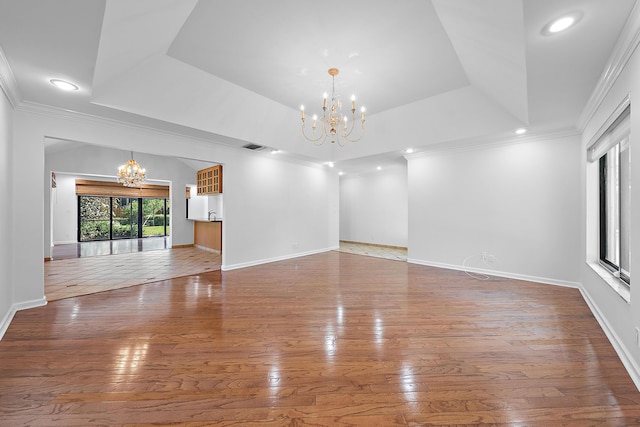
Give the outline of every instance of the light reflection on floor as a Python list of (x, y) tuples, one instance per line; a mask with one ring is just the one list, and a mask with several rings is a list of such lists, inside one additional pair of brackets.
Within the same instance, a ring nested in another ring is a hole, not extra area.
[(65, 244), (57, 244), (52, 247), (51, 252), (51, 260), (57, 260), (79, 258), (118, 254), (167, 249), (171, 247), (170, 235), (165, 237), (150, 237), (135, 239), (126, 239), (97, 241), (81, 242)]

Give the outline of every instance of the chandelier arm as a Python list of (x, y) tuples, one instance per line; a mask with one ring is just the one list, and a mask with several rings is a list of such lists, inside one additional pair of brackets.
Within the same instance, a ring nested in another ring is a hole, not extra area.
[(355, 128), (355, 122), (352, 117), (352, 119), (348, 128), (343, 130), (343, 135), (348, 141), (349, 137)]
[(323, 145), (325, 143), (326, 139), (326, 137), (323, 137), (321, 141), (319, 142), (313, 142), (314, 145), (319, 146)]
[(352, 143), (358, 142), (362, 139), (365, 133), (364, 127), (363, 127), (361, 132), (358, 138), (356, 139), (348, 139), (349, 142), (354, 142)]
[(352, 123), (349, 129), (347, 130), (343, 130), (342, 135), (341, 135), (346, 141), (351, 142), (357, 142), (362, 139), (364, 132), (364, 126), (362, 126), (358, 138), (356, 138), (352, 139), (351, 136), (355, 129), (355, 123)]
[[(301, 128), (302, 132), (302, 135), (309, 141), (315, 143), (323, 138), (323, 134), (322, 131), (318, 137), (319, 138), (312, 138), (308, 137), (305, 131), (306, 128), (305, 127), (304, 120)], [(322, 143), (320, 144), (315, 144), (317, 145), (321, 145)]]
[(351, 142), (357, 142), (361, 140), (363, 136), (364, 132), (364, 120), (361, 121), (361, 129), (360, 136), (356, 139), (350, 139), (351, 135), (355, 129), (355, 120), (352, 120), (351, 125), (348, 130), (343, 131), (343, 136), (346, 141)]

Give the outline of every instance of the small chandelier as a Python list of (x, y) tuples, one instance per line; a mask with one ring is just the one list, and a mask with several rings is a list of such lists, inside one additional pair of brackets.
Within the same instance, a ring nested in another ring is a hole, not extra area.
[(312, 135), (308, 136), (305, 130), (305, 118), (304, 105), (301, 105), (302, 133), (305, 138), (317, 145), (322, 145), (329, 138), (332, 144), (337, 142), (340, 146), (344, 146), (348, 142), (356, 142), (360, 140), (364, 134), (365, 112), (365, 108), (361, 107), (361, 126), (359, 134), (357, 138), (352, 134), (355, 128), (355, 96), (351, 97), (351, 117), (350, 121), (347, 115), (342, 113), (342, 103), (339, 96), (335, 94), (335, 77), (340, 71), (336, 68), (330, 68), (327, 73), (332, 76), (332, 88), (330, 104), (328, 106), (328, 97), (327, 93), (324, 94), (323, 107), (323, 115), (319, 120), (321, 129), (316, 133), (318, 125), (318, 116), (314, 114), (312, 118)]
[(118, 171), (118, 176), (117, 181), (122, 184), (126, 187), (140, 187), (141, 184), (145, 179), (146, 170), (139, 165), (133, 158), (133, 154), (131, 151), (131, 159), (124, 164), (119, 166)]

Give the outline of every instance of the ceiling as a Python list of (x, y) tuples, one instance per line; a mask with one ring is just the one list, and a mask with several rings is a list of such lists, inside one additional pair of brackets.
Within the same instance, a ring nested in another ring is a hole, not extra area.
[[(599, 78), (636, 0), (404, 0), (400, 2), (365, 0), (311, 2), (247, 0), (128, 0), (0, 0), (0, 45), (17, 85), (18, 100), (25, 108), (39, 104), (174, 131), (218, 143), (240, 147), (249, 142), (280, 149), (282, 154), (318, 162), (335, 161), (340, 168), (351, 172), (399, 158), (408, 146), (418, 150), (459, 144), (463, 141), (488, 141), (513, 137), (513, 129), (526, 126), (530, 135), (573, 130)], [(305, 104), (307, 112), (320, 111), (323, 92), (331, 92), (331, 78), (326, 71), (332, 67), (340, 68), (334, 86), (343, 99), (355, 94), (358, 105), (367, 106), (367, 133), (361, 142), (342, 148), (329, 144), (318, 148), (300, 136), (300, 104)], [(543, 27), (554, 18), (576, 10), (583, 15), (579, 23), (562, 34), (542, 35)], [(80, 86), (79, 91), (63, 92), (48, 84), (51, 78), (62, 78)]]

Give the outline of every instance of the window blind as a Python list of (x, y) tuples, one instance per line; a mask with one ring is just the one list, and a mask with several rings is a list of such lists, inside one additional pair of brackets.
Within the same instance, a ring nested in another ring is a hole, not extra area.
[(591, 144), (588, 149), (587, 155), (590, 162), (595, 162), (617, 144), (620, 143), (622, 151), (627, 148), (630, 140), (630, 106), (628, 105), (606, 131)]
[(126, 187), (119, 183), (113, 182), (76, 179), (76, 195), (104, 196), (127, 197), (158, 198), (169, 198), (169, 186), (146, 184), (142, 184), (140, 188), (134, 187)]

